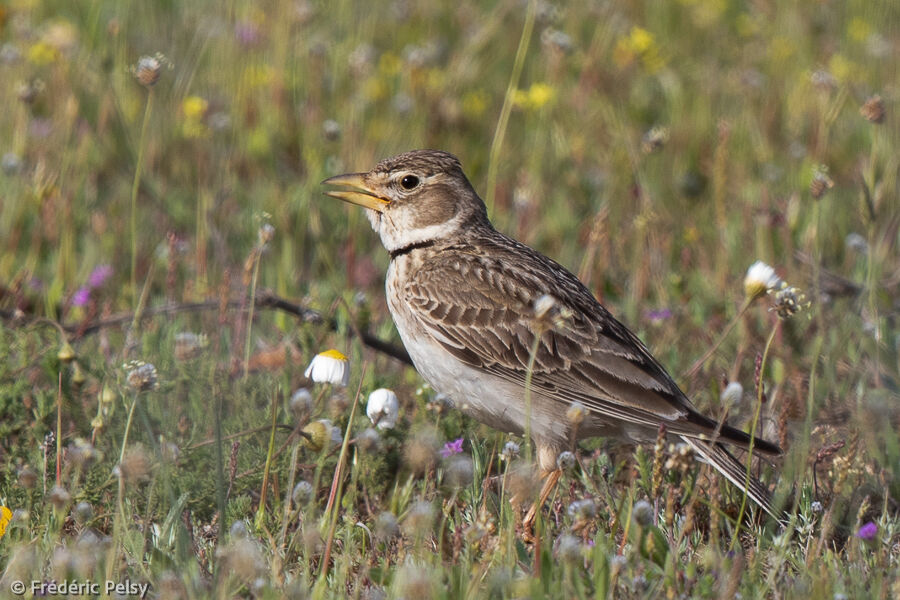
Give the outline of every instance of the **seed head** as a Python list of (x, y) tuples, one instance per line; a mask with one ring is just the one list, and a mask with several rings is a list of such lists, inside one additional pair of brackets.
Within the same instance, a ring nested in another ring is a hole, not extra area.
[(397, 597), (409, 599), (414, 598), (418, 600), (432, 600), (435, 596), (435, 586), (430, 575), (430, 570), (418, 565), (410, 563), (400, 569), (397, 577), (399, 590), (402, 593)]
[(420, 474), (427, 472), (438, 460), (438, 454), (439, 442), (435, 433), (432, 429), (428, 428), (417, 432), (412, 439), (407, 442), (404, 451), (406, 461), (413, 472)]
[(135, 391), (139, 392), (157, 389), (159, 384), (158, 381), (158, 375), (156, 367), (152, 364), (141, 361), (131, 361), (122, 366), (127, 370), (126, 379), (127, 384)]
[(64, 510), (67, 506), (71, 498), (69, 492), (64, 488), (60, 486), (54, 486), (49, 494), (48, 499), (55, 508), (60, 511)]
[(203, 349), (208, 346), (208, 339), (206, 335), (189, 332), (180, 332), (175, 335), (174, 340), (174, 355), (177, 360), (182, 361), (197, 357), (202, 353)]
[(558, 455), (557, 460), (557, 467), (563, 471), (567, 471), (573, 468), (575, 464), (576, 460), (575, 456), (572, 452), (568, 451), (563, 451)]
[(823, 166), (820, 166), (814, 171), (812, 179), (810, 183), (810, 192), (813, 198), (817, 200), (822, 198), (834, 185), (834, 181), (829, 177), (827, 169)]
[(832, 91), (837, 88), (838, 83), (835, 77), (830, 73), (824, 69), (820, 69), (811, 74), (810, 78), (813, 85), (823, 91)]
[(34, 486), (38, 478), (38, 474), (33, 469), (27, 465), (25, 465), (20, 469), (18, 476), (18, 482), (24, 489), (32, 489)]
[(774, 294), (774, 310), (781, 319), (787, 319), (804, 310), (809, 308), (811, 303), (800, 289), (786, 284), (782, 282), (781, 286)]
[(93, 514), (92, 506), (89, 502), (83, 501), (77, 504), (73, 510), (73, 517), (79, 524), (83, 524), (92, 518)]
[(311, 413), (313, 404), (313, 399), (310, 391), (306, 388), (298, 388), (291, 396), (289, 403), (289, 407), (292, 413), (299, 419), (303, 419)]
[(222, 561), (226, 571), (235, 575), (244, 582), (250, 582), (266, 571), (266, 566), (261, 552), (255, 540), (248, 536), (235, 538), (217, 551), (217, 555)]
[(587, 414), (587, 409), (581, 402), (573, 402), (567, 410), (566, 417), (573, 428), (577, 429), (584, 420)]
[(650, 503), (644, 500), (641, 500), (634, 504), (632, 512), (632, 517), (635, 522), (636, 523), (641, 526), (646, 526), (650, 525), (654, 522), (655, 518), (654, 510)]
[(160, 77), (162, 66), (162, 58), (160, 54), (155, 56), (144, 56), (140, 57), (137, 63), (132, 70), (135, 77), (140, 84), (149, 88), (156, 84)]
[(274, 238), (275, 232), (275, 227), (269, 223), (263, 223), (260, 227), (258, 231), (258, 241), (260, 247), (264, 247), (268, 245)]
[(366, 412), (368, 417), (375, 426), (380, 429), (390, 429), (394, 427), (398, 418), (399, 402), (397, 395), (391, 390), (384, 388), (378, 388), (369, 395), (366, 408)]
[(556, 329), (561, 329), (565, 326), (566, 322), (571, 316), (571, 311), (559, 303), (558, 299), (548, 294), (544, 294), (535, 299), (533, 306), (535, 321), (543, 326)]
[(296, 484), (292, 492), (292, 499), (295, 505), (300, 506), (304, 505), (313, 497), (314, 491), (313, 487), (308, 481), (302, 480)]
[(375, 429), (370, 427), (365, 429), (357, 436), (356, 445), (364, 452), (373, 452), (378, 450), (381, 446), (381, 438), (379, 434)]
[(574, 562), (582, 559), (584, 546), (579, 538), (567, 533), (565, 533), (556, 538), (553, 545), (554, 555), (563, 562)]
[(474, 469), (472, 460), (469, 456), (463, 455), (453, 456), (446, 460), (446, 464), (444, 468), (445, 476), (444, 481), (453, 488), (460, 488), (469, 485), (473, 480)]
[(84, 468), (90, 465), (102, 455), (89, 441), (82, 438), (76, 438), (66, 449), (66, 456), (72, 463), (79, 468)]
[(238, 538), (245, 538), (249, 536), (249, 531), (246, 524), (243, 520), (240, 519), (233, 522), (229, 530), (230, 537), (233, 539)]
[(874, 95), (867, 99), (860, 109), (861, 115), (873, 124), (882, 124), (884, 121), (886, 112), (884, 100), (878, 95)]
[(589, 499), (577, 500), (570, 504), (567, 510), (568, 514), (576, 523), (585, 521), (593, 518), (596, 516), (597, 510), (596, 504), (593, 500), (588, 498)]
[(540, 487), (540, 480), (534, 468), (525, 461), (518, 461), (510, 471), (508, 477), (508, 487), (513, 497), (520, 498), (524, 501), (536, 496), (537, 491)]
[(410, 508), (403, 522), (404, 531), (409, 535), (414, 536), (424, 535), (430, 533), (432, 529), (435, 513), (434, 506), (429, 502), (421, 500), (414, 503)]
[(382, 511), (376, 518), (374, 529), (375, 536), (382, 540), (388, 540), (399, 535), (399, 528), (398, 521), (395, 515), (388, 511)]
[(645, 133), (642, 139), (642, 149), (645, 154), (649, 154), (657, 151), (661, 149), (669, 139), (669, 128), (662, 126), (655, 126)]
[(557, 306), (557, 300), (552, 296), (548, 294), (544, 294), (537, 298), (534, 303), (534, 314), (536, 319), (541, 320), (547, 317)]
[(507, 441), (503, 449), (500, 454), (502, 460), (510, 461), (518, 456), (520, 452), (520, 446), (515, 442), (511, 441)]
[(339, 139), (341, 135), (341, 126), (336, 120), (328, 119), (323, 122), (323, 134), (327, 141), (335, 141)]
[(131, 483), (146, 480), (149, 476), (152, 464), (150, 458), (141, 446), (137, 445), (126, 453), (123, 459), (119, 465), (119, 472), (126, 482)]
[(732, 380), (723, 391), (720, 397), (720, 401), (723, 406), (733, 406), (739, 404), (743, 396), (743, 386), (738, 382)]

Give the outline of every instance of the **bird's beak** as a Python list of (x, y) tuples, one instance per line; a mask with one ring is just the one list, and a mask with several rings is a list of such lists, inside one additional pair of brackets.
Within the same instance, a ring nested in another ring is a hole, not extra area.
[(390, 201), (377, 195), (365, 182), (365, 173), (355, 173), (332, 177), (323, 181), (322, 185), (339, 186), (352, 189), (338, 190), (327, 190), (325, 194), (332, 197), (379, 212), (383, 211)]

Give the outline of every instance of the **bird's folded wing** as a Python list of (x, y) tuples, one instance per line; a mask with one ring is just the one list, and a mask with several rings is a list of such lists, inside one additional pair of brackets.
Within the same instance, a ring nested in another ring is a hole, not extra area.
[[(524, 387), (532, 353), (534, 358), (530, 385), (535, 392), (566, 404), (578, 401), (599, 416), (654, 427), (665, 422), (670, 432), (686, 435), (711, 435), (716, 423), (696, 413), (675, 384), (636, 336), (611, 316), (569, 272), (540, 272), (556, 265), (535, 252), (546, 264), (525, 261), (496, 265), (483, 255), (459, 256), (453, 261), (428, 260), (409, 278), (402, 294), (425, 330), (450, 353), (463, 362)], [(545, 293), (553, 295), (553, 287), (565, 286), (567, 293), (555, 296), (565, 315), (557, 325), (536, 320), (533, 309), (534, 299)]]

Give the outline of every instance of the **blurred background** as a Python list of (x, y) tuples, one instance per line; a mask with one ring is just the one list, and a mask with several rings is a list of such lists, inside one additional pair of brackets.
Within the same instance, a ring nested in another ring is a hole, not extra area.
[[(770, 263), (785, 281), (802, 289), (813, 304), (783, 326), (772, 346), (762, 433), (792, 450), (786, 481), (837, 478), (821, 448), (846, 443), (836, 494), (874, 497), (870, 506), (897, 508), (900, 486), (897, 309), (900, 289), (897, 102), (900, 97), (900, 3), (884, 0), (712, 0), (559, 2), (511, 0), (324, 2), (293, 0), (159, 2), (8, 0), (0, 6), (0, 303), (6, 319), (0, 329), (0, 413), (9, 465), (39, 462), (44, 435), (56, 426), (58, 385), (66, 386), (66, 437), (89, 436), (116, 458), (119, 436), (96, 437), (97, 394), (123, 379), (119, 369), (126, 340), (157, 366), (176, 406), (150, 405), (148, 427), (185, 442), (209, 437), (209, 396), (224, 398), (226, 433), (266, 423), (269, 398), (307, 382), (300, 372), (313, 353), (335, 345), (356, 365), (369, 360), (362, 388), (397, 387), (411, 422), (429, 419), (416, 375), (355, 342), (355, 326), (398, 344), (382, 295), (387, 256), (360, 210), (322, 196), (320, 181), (338, 173), (367, 170), (384, 157), (415, 148), (439, 148), (457, 154), (498, 229), (537, 248), (574, 271), (611, 310), (639, 334), (703, 410), (721, 414), (720, 396), (728, 381), (740, 381), (753, 398), (759, 355), (776, 318), (768, 301), (755, 303), (699, 372), (686, 373), (740, 313), (745, 271), (756, 259)], [(68, 370), (60, 384), (59, 338), (53, 330), (15, 330), (16, 313), (59, 320), (74, 332), (99, 318), (165, 304), (245, 297), (258, 287), (335, 317), (337, 335), (277, 313), (260, 313), (246, 335), (254, 355), (274, 347), (270, 379), (232, 390), (213, 364), (224, 355), (243, 356), (242, 317), (210, 314), (151, 321), (137, 343), (118, 330), (80, 340), (75, 349), (88, 378), (84, 388)], [(175, 334), (186, 328), (205, 331), (220, 354), (200, 368), (172, 353)], [(198, 490), (194, 506), (213, 507), (212, 483), (188, 474), (175, 485)], [(754, 410), (747, 402), (732, 408), (733, 425), (745, 425)], [(247, 469), (261, 464), (261, 441), (240, 456)], [(201, 474), (214, 460), (205, 454), (190, 467)], [(461, 426), (451, 419), (445, 433), (456, 438)], [(122, 412), (103, 426), (121, 428)]]

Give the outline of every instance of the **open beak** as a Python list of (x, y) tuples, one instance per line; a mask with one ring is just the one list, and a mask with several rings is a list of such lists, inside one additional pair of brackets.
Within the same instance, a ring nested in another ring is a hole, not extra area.
[(322, 185), (339, 186), (351, 189), (337, 190), (327, 190), (325, 194), (332, 197), (379, 212), (391, 202), (379, 196), (366, 186), (363, 172), (332, 177), (323, 181)]

